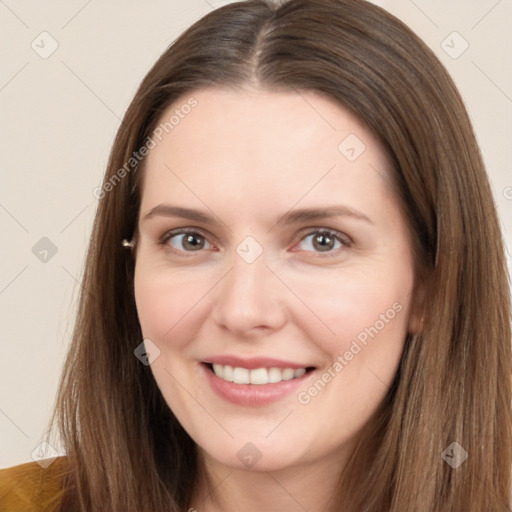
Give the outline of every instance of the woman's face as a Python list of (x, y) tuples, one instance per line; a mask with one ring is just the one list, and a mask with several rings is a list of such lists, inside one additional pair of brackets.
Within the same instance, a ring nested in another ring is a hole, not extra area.
[(154, 377), (167, 403), (207, 459), (235, 468), (265, 471), (340, 458), (384, 398), (397, 370), (406, 334), (416, 329), (417, 317), (412, 308), (414, 278), (412, 250), (406, 224), (390, 187), (390, 167), (383, 149), (367, 129), (345, 109), (315, 93), (244, 91), (210, 88), (179, 99), (160, 119), (168, 124), (154, 132), (155, 145), (147, 156), (140, 214), (135, 276), (135, 297), (140, 322)]

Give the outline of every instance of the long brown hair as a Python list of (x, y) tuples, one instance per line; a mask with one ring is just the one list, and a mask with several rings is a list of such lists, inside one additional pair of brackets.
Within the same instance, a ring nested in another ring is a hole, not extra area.
[[(133, 291), (134, 259), (120, 242), (136, 232), (144, 160), (130, 169), (125, 166), (153, 133), (166, 106), (207, 86), (241, 87), (254, 85), (268, 90), (317, 92), (354, 112), (379, 138), (394, 165), (394, 182), (413, 236), (418, 279), (426, 284), (423, 330), (417, 335), (408, 335), (398, 372), (384, 402), (368, 423), (341, 478), (333, 509), (371, 512), (415, 510), (445, 512), (509, 510), (512, 461), (512, 371), (510, 297), (502, 237), (488, 179), (463, 102), (448, 74), (430, 49), (401, 22), (379, 7), (361, 0), (292, 0), (278, 3), (261, 0), (234, 3), (213, 11), (194, 24), (169, 47), (145, 77), (125, 115), (112, 148), (90, 241), (72, 344), (67, 357), (51, 425), (57, 425), (69, 468), (64, 510), (125, 512), (136, 511), (180, 511), (188, 509), (200, 469), (194, 444), (165, 403), (150, 370), (133, 355), (142, 338)], [(462, 453), (468, 456), (458, 467), (447, 462)]]

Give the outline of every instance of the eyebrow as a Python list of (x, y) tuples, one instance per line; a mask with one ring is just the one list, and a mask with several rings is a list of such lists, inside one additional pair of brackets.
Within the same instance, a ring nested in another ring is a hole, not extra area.
[[(343, 205), (320, 208), (306, 208), (291, 210), (281, 216), (274, 226), (288, 225), (342, 216), (351, 218), (373, 224), (373, 222), (363, 213), (351, 207)], [(179, 217), (189, 220), (217, 226), (221, 224), (218, 220), (206, 213), (198, 210), (164, 204), (159, 204), (153, 208), (143, 217), (143, 221), (157, 216), (170, 217)]]

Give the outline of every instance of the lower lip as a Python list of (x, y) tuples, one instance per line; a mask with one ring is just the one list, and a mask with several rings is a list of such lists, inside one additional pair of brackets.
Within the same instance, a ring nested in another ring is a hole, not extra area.
[(276, 383), (271, 383), (262, 385), (248, 384), (236, 384), (217, 377), (209, 367), (204, 364), (200, 365), (205, 373), (210, 385), (217, 395), (227, 401), (237, 405), (252, 407), (264, 406), (277, 401), (297, 390), (313, 372), (308, 372), (300, 377)]

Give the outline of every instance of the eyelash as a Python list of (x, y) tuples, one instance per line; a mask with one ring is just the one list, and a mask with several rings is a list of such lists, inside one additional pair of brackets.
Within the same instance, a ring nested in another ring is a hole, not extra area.
[[(350, 248), (352, 244), (352, 240), (347, 235), (331, 229), (325, 228), (315, 228), (305, 233), (299, 242), (312, 235), (322, 233), (334, 238), (342, 244), (342, 248), (335, 249), (324, 253), (316, 251), (305, 251), (315, 253), (323, 257), (332, 257), (337, 255), (339, 250)], [(189, 234), (198, 235), (209, 243), (208, 238), (202, 231), (196, 228), (181, 228), (169, 231), (163, 234), (159, 239), (158, 244), (163, 246), (174, 237), (183, 234)], [(173, 252), (177, 252), (181, 255), (188, 257), (194, 256), (194, 253), (203, 251), (202, 249), (197, 251), (191, 251), (179, 250), (170, 246), (166, 247)]]

